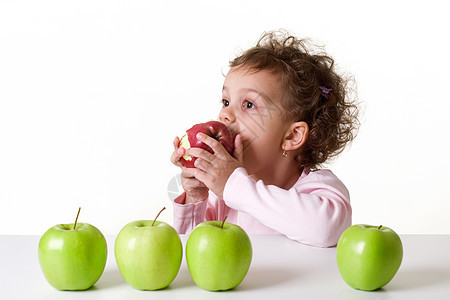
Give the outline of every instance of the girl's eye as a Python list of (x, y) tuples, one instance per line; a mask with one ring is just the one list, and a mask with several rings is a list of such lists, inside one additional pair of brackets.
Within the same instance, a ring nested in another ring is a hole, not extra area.
[(225, 99), (222, 99), (222, 103), (224, 107), (230, 106), (229, 105), (229, 101)]
[(244, 108), (249, 109), (255, 108), (256, 107), (252, 102), (248, 101), (244, 101)]

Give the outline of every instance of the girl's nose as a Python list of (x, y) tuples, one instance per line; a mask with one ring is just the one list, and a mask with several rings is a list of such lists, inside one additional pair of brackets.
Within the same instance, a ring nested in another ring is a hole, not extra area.
[(233, 113), (231, 108), (227, 107), (224, 107), (220, 112), (218, 117), (219, 121), (225, 124), (231, 124), (235, 122), (236, 120), (235, 114)]

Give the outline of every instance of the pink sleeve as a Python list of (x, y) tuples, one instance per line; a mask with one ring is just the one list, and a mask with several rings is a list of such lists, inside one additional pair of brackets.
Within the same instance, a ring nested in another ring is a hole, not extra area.
[(226, 215), (229, 208), (225, 204), (223, 200), (219, 199), (214, 193), (210, 192), (207, 200), (191, 204), (185, 204), (186, 193), (185, 192), (175, 199), (173, 205), (173, 228), (180, 234), (188, 234), (199, 224), (205, 221), (216, 220), (222, 220), (224, 215)]
[(180, 234), (188, 234), (194, 229), (196, 225), (204, 221), (205, 212), (206, 208), (207, 200), (191, 204), (185, 204), (186, 194), (185, 192), (175, 199), (173, 205), (173, 226), (176, 231)]
[(287, 190), (271, 185), (266, 185), (261, 181), (256, 181), (249, 176), (243, 168), (238, 168), (230, 177), (225, 187), (224, 194), (225, 203), (232, 208), (246, 213), (257, 219), (266, 226), (284, 235), (293, 240), (303, 243), (321, 247), (330, 247), (336, 245), (342, 232), (351, 225), (351, 216), (352, 212), (349, 200), (349, 193), (344, 185), (331, 171), (323, 170), (311, 172), (295, 184), (291, 189)]

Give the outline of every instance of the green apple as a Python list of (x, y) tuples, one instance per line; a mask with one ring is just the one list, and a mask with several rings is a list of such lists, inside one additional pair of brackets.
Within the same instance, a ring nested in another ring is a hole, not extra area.
[(124, 279), (133, 287), (140, 290), (155, 290), (167, 287), (175, 278), (181, 265), (183, 248), (180, 238), (175, 229), (166, 223), (155, 220), (162, 211), (162, 209), (154, 220), (144, 220), (131, 222), (121, 229), (117, 237), (115, 243), (115, 255), (117, 264)]
[(225, 222), (226, 217), (222, 222), (218, 221), (209, 221), (199, 224), (191, 233), (187, 241), (186, 248), (186, 258), (189, 271), (196, 285), (206, 290), (212, 291), (227, 290), (237, 287), (244, 279), (249, 269), (252, 258), (252, 248), (250, 239), (244, 230), (237, 225)]
[(382, 226), (374, 226), (359, 224), (350, 227), (342, 234), (337, 245), (336, 254), (337, 262), (340, 273), (345, 282), (353, 288), (363, 290), (370, 291), (378, 289), (390, 282), (400, 267), (403, 255), (403, 249), (401, 239), (392, 229)]
[(92, 225), (85, 223), (77, 223), (79, 209), (75, 223), (69, 224), (60, 224), (53, 227), (46, 231), (40, 240), (38, 248), (38, 255), (41, 268), (47, 281), (54, 287), (59, 290), (86, 290), (96, 283), (102, 274), (104, 270), (107, 258), (107, 246), (105, 238), (99, 230)]

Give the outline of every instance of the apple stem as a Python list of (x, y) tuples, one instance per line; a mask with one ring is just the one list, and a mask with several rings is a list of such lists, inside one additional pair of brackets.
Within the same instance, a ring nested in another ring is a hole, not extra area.
[(377, 228), (380, 229), (382, 228), (382, 225), (381, 225)]
[(163, 207), (157, 215), (152, 224), (153, 227), (154, 225), (156, 220), (162, 212), (163, 211), (167, 208)]
[(223, 229), (224, 224), (228, 216), (225, 216), (222, 222), (221, 227)]
[(79, 207), (77, 215), (74, 223), (73, 230), (76, 230), (77, 221), (80, 213), (81, 207)]

